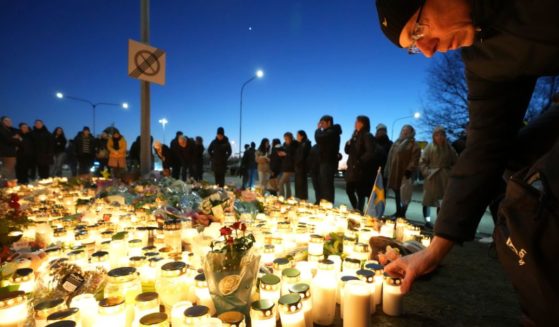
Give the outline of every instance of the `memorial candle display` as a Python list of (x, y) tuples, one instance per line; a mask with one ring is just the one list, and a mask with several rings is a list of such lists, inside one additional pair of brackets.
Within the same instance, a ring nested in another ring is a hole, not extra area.
[[(47, 324), (47, 317), (53, 313), (67, 308), (66, 304), (62, 298), (54, 298), (56, 299), (42, 301), (35, 305), (34, 309), (35, 313), (35, 323), (36, 327), (45, 327)], [(74, 305), (75, 308), (80, 306)], [(97, 302), (94, 303), (97, 305)]]
[(403, 314), (403, 295), (400, 288), (401, 286), (401, 279), (396, 277), (385, 275), (383, 287), (383, 291), (382, 306), (384, 313), (390, 316), (399, 316)]
[(270, 300), (260, 300), (254, 302), (251, 304), (250, 313), (252, 327), (276, 327), (275, 302)]
[(383, 272), (384, 267), (382, 265), (371, 263), (365, 265), (365, 268), (371, 270), (376, 273), (375, 274), (374, 278), (375, 288), (374, 301), (375, 305), (381, 304), (382, 300), (382, 293), (384, 278), (384, 270)]
[(98, 316), (96, 322), (95, 327), (120, 326), (124, 326), (128, 327), (127, 322), (126, 306), (124, 298), (120, 297), (103, 298), (99, 303), (99, 307)]
[(340, 305), (340, 314), (342, 319), (343, 319), (344, 309), (344, 294), (345, 284), (350, 281), (355, 280), (359, 280), (359, 278), (355, 276), (350, 276), (346, 275), (341, 277), (338, 283), (337, 294), (337, 301)]
[(300, 295), (296, 293), (292, 293), (290, 294), (284, 295), (280, 298), (278, 302), (279, 306), (279, 310), (282, 327), (306, 327), (305, 319)]
[(335, 277), (334, 264), (331, 260), (324, 260), (319, 263), (317, 274), (313, 280), (311, 288), (312, 295), (313, 321), (316, 324), (328, 326), (332, 324), (334, 320), (336, 308), (336, 290), (337, 282)]
[(70, 307), (74, 307), (79, 309), (79, 316), (80, 322), (82, 327), (94, 327), (97, 317), (98, 308), (98, 304), (93, 294), (83, 293), (71, 299)]
[(176, 261), (162, 265), (160, 271), (160, 276), (156, 279), (155, 288), (156, 292), (161, 295), (159, 297), (167, 312), (170, 312), (173, 305), (181, 301), (185, 301), (188, 299), (189, 285), (186, 280), (186, 275), (187, 267), (185, 263), (180, 261)]
[(343, 298), (344, 296), (344, 313), (343, 326), (348, 327), (368, 327), (370, 319), (371, 295), (370, 291), (371, 289), (365, 282), (353, 280), (345, 283)]
[(0, 294), (0, 327), (24, 327), (26, 322), (28, 313), (27, 302), (25, 292), (21, 291), (13, 291)]
[(138, 327), (140, 324), (140, 319), (145, 316), (154, 313), (158, 313), (160, 310), (160, 306), (159, 297), (158, 293), (152, 292), (146, 292), (140, 294), (136, 296), (135, 300), (134, 311), (134, 318), (133, 327)]
[(313, 327), (312, 304), (312, 299), (310, 291), (310, 285), (303, 283), (299, 283), (301, 284), (296, 284), (289, 288), (289, 292), (299, 294), (302, 300), (304, 317), (305, 317), (305, 323), (306, 327)]
[(370, 313), (373, 314), (376, 312), (376, 308), (375, 297), (376, 286), (374, 281), (374, 277), (375, 273), (373, 271), (365, 269), (361, 269), (357, 271), (357, 275), (360, 280), (366, 283), (366, 286), (369, 287), (369, 292), (371, 297), (370, 304)]

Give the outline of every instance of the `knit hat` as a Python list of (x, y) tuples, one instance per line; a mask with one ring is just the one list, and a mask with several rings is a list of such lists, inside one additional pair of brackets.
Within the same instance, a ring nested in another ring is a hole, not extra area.
[(377, 132), (379, 130), (387, 130), (387, 126), (381, 123), (379, 123), (376, 127)]
[(217, 134), (220, 135), (224, 135), (224, 129), (223, 127), (219, 127), (217, 130)]
[(88, 126), (84, 126), (82, 130), (82, 131), (86, 131), (90, 132), (90, 128)]
[(425, 0), (376, 0), (376, 6), (382, 31), (390, 41), (399, 47), (402, 47), (399, 41), (401, 32), (408, 21), (422, 5)]

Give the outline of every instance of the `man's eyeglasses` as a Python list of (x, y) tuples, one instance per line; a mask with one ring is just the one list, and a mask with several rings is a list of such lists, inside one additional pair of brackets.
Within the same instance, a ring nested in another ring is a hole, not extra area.
[(417, 46), (417, 41), (421, 40), (425, 35), (429, 29), (429, 25), (422, 24), (420, 23), (423, 7), (425, 3), (425, 0), (421, 2), (421, 3), (416, 21), (412, 30), (410, 37), (412, 39), (412, 43), (407, 49), (409, 55), (417, 54), (421, 53), (420, 49)]

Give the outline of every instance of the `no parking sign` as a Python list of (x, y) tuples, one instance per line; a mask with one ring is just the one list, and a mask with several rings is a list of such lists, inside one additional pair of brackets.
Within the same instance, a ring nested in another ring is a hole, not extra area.
[(165, 84), (165, 66), (166, 54), (163, 50), (152, 47), (143, 43), (137, 42), (133, 40), (129, 40), (128, 65), (128, 75), (134, 78), (163, 85)]

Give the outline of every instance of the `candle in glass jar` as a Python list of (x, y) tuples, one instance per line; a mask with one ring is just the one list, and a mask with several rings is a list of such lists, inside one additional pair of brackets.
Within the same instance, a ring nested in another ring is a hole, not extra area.
[(384, 278), (384, 270), (383, 272), (384, 266), (381, 266), (383, 265), (372, 263), (368, 263), (370, 264), (366, 264), (365, 268), (371, 270), (376, 273), (375, 274), (374, 278), (375, 288), (375, 296), (374, 298), (375, 306), (382, 303), (382, 293)]
[(218, 317), (224, 327), (246, 327), (245, 318), (244, 314), (240, 312), (236, 311), (226, 311), (228, 312), (221, 313)]
[(210, 294), (207, 281), (204, 274), (198, 274), (195, 278), (195, 286), (196, 304), (207, 307), (209, 311), (212, 316), (216, 313), (216, 309)]
[(281, 274), (284, 269), (291, 268), (291, 262), (286, 258), (278, 258), (273, 261), (273, 273), (280, 278), (281, 278), (282, 275)]
[(365, 282), (366, 284), (370, 289), (371, 300), (370, 303), (371, 308), (370, 309), (370, 313), (373, 314), (376, 312), (376, 308), (375, 297), (376, 286), (374, 280), (375, 273), (373, 271), (365, 269), (361, 269), (357, 271), (357, 275), (360, 280)]
[(141, 239), (133, 239), (128, 241), (128, 257), (142, 256), (143, 254), (142, 248), (143, 244)]
[(51, 314), (47, 317), (47, 323), (51, 323), (57, 321), (63, 321), (67, 320), (76, 322), (76, 326), (81, 326), (79, 322), (79, 315), (80, 313), (78, 308), (72, 308), (73, 307), (70, 308), (55, 312)]
[(15, 291), (11, 292), (0, 294), (0, 327), (22, 327), (24, 326), (28, 316), (27, 299), (24, 291)]
[(361, 261), (357, 259), (353, 258), (346, 258), (343, 263), (342, 275), (356, 275), (356, 271), (360, 269), (361, 265)]
[(281, 321), (282, 327), (306, 327), (305, 319), (300, 295), (296, 293), (292, 293), (290, 294), (284, 295), (278, 300), (279, 306), (279, 310)]
[(289, 290), (291, 293), (295, 293), (300, 295), (302, 300), (304, 317), (305, 317), (305, 323), (306, 327), (313, 327), (312, 304), (312, 299), (310, 291), (310, 284), (300, 283), (292, 286)]
[(294, 268), (287, 268), (282, 271), (282, 284), (281, 295), (289, 294), (289, 289), (291, 286), (300, 282), (300, 271)]
[(281, 281), (279, 277), (275, 275), (269, 274), (265, 274), (260, 280), (260, 299), (273, 301), (276, 304), (281, 295)]
[(127, 326), (127, 321), (125, 303), (124, 298), (120, 297), (111, 297), (102, 299), (99, 303), (99, 309), (95, 327), (120, 326)]
[(171, 310), (171, 325), (174, 327), (183, 327), (184, 325), (184, 314), (185, 310), (193, 306), (192, 302), (188, 301), (182, 301), (173, 305), (172, 309)]
[(158, 327), (169, 327), (168, 315), (165, 313), (159, 312), (155, 312), (142, 316), (139, 321), (139, 327), (151, 327), (149, 326)]
[(182, 252), (181, 227), (182, 227), (180, 221), (176, 219), (166, 220), (164, 226), (165, 246), (170, 248), (172, 253)]
[(359, 243), (355, 244), (354, 249), (353, 258), (360, 260), (360, 264), (363, 265), (369, 258), (369, 254), (370, 248), (368, 243)]
[(313, 234), (315, 235), (311, 235), (308, 245), (308, 254), (311, 255), (323, 255), (324, 249), (324, 238), (320, 235), (319, 235)]
[(352, 257), (353, 255), (354, 247), (356, 243), (356, 238), (351, 236), (344, 236), (343, 245), (343, 251), (346, 257)]
[(199, 327), (199, 324), (210, 317), (209, 308), (205, 306), (200, 305), (196, 305), (189, 308), (184, 311), (184, 319), (185, 327)]
[(319, 267), (316, 275), (313, 280), (311, 290), (312, 291), (313, 323), (321, 325), (331, 325), (334, 320), (336, 305), (336, 290), (337, 282), (335, 277), (334, 264), (331, 260), (324, 260), (319, 263)]
[(161, 265), (160, 274), (155, 283), (155, 288), (160, 297), (162, 304), (165, 306), (166, 312), (170, 312), (173, 305), (178, 302), (188, 300), (189, 284), (187, 280), (186, 271), (187, 273), (187, 265), (181, 261), (175, 261)]
[(263, 253), (261, 257), (261, 260), (262, 264), (266, 265), (269, 264), (271, 265), (275, 259), (275, 246), (271, 244), (264, 246)]
[(121, 240), (111, 240), (109, 247), (110, 248), (109, 255), (110, 263), (112, 269), (121, 267), (126, 266), (127, 262), (127, 254), (128, 250), (127, 245), (127, 240), (119, 239)]
[(371, 300), (370, 288), (365, 282), (357, 280), (353, 280), (348, 282), (347, 282), (344, 288), (344, 313), (343, 326), (350, 327), (369, 327)]
[(89, 265), (92, 270), (95, 269), (103, 269), (108, 272), (110, 270), (109, 253), (106, 251), (96, 251), (91, 255), (90, 259), (90, 263)]
[(250, 309), (251, 325), (254, 327), (276, 327), (275, 305), (275, 301), (265, 300), (260, 300), (252, 303)]
[(36, 283), (35, 280), (34, 270), (31, 268), (19, 268), (14, 273), (11, 281), (15, 284), (19, 284), (19, 290), (26, 293), (30, 293), (34, 292)]
[(395, 226), (394, 222), (390, 221), (385, 221), (380, 230), (380, 235), (386, 237), (390, 238), (394, 238), (394, 232)]
[(54, 298), (56, 299), (42, 301), (38, 303), (38, 304), (34, 306), (35, 317), (35, 321), (36, 327), (43, 327), (47, 325), (47, 317), (53, 313), (67, 308), (66, 304), (62, 298)]
[(71, 301), (70, 306), (73, 307), (78, 308), (80, 313), (80, 321), (82, 327), (92, 327), (95, 325), (95, 321), (97, 317), (98, 308), (98, 304), (93, 294), (85, 293), (75, 296)]
[(140, 326), (140, 319), (145, 316), (152, 313), (156, 313), (160, 311), (160, 306), (158, 293), (152, 292), (146, 292), (140, 294), (136, 296), (135, 300), (134, 309), (134, 320), (133, 327)]
[(384, 313), (390, 316), (399, 316), (403, 314), (403, 295), (400, 288), (401, 286), (401, 279), (396, 277), (392, 277), (385, 274), (384, 282), (383, 287), (382, 307)]

